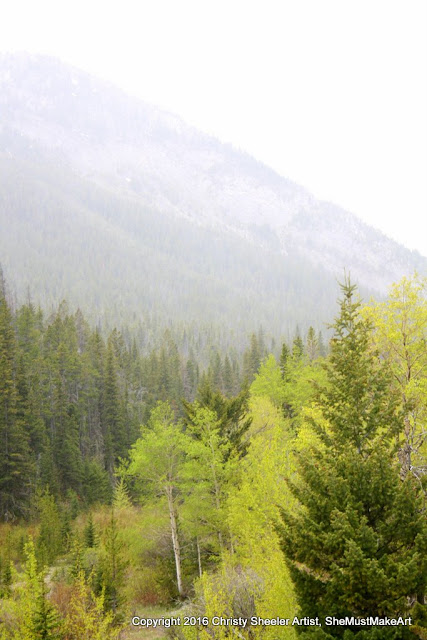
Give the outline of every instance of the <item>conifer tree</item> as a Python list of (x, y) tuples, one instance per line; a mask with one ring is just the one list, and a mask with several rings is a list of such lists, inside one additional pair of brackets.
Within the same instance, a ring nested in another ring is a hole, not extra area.
[(246, 446), (245, 435), (251, 424), (251, 419), (247, 414), (249, 392), (245, 387), (237, 396), (229, 398), (224, 396), (221, 392), (213, 389), (210, 382), (207, 378), (203, 377), (199, 386), (195, 402), (191, 403), (183, 401), (185, 416), (184, 420), (189, 425), (196, 425), (196, 415), (201, 407), (212, 410), (216, 415), (219, 421), (219, 428), (220, 436), (230, 442), (229, 455), (233, 452), (241, 456), (245, 454)]
[(319, 349), (318, 340), (314, 328), (310, 326), (307, 334), (306, 343), (306, 353), (310, 362), (316, 359), (319, 355)]
[(286, 342), (283, 342), (280, 357), (280, 369), (282, 377), (284, 380), (286, 378), (287, 370), (287, 366), (290, 355), (290, 351), (288, 346), (287, 346)]
[(40, 530), (36, 545), (37, 549), (37, 558), (42, 566), (51, 564), (58, 554), (61, 552), (63, 543), (60, 513), (54, 498), (46, 489), (43, 494), (37, 496), (37, 508), (40, 521)]
[(113, 505), (114, 509), (119, 510), (123, 509), (130, 508), (132, 503), (129, 496), (127, 487), (123, 477), (118, 481), (114, 490), (113, 501)]
[(23, 514), (28, 503), (31, 491), (32, 469), (26, 425), (18, 414), (18, 395), (16, 387), (16, 369), (17, 357), (15, 336), (12, 321), (12, 315), (7, 302), (0, 272), (0, 519), (8, 520)]
[(60, 618), (55, 608), (50, 603), (47, 597), (47, 592), (44, 575), (40, 574), (38, 581), (38, 592), (36, 596), (34, 610), (30, 624), (31, 640), (58, 640), (62, 638)]
[[(299, 478), (290, 484), (291, 490), (302, 506), (296, 513), (283, 513), (283, 550), (288, 559), (302, 615), (324, 621), (325, 616), (406, 616), (409, 612), (409, 602), (417, 600), (421, 608), (424, 602), (426, 568), (424, 551), (426, 544), (426, 526), (419, 486), (410, 478), (401, 479), (394, 443), (401, 419), (389, 372), (369, 347), (370, 324), (359, 315), (359, 304), (354, 298), (354, 286), (347, 282), (342, 287), (343, 296), (339, 316), (335, 322), (330, 358), (327, 367), (328, 385), (319, 389), (318, 402), (323, 419), (313, 423), (322, 443), (321, 447), (300, 453)], [(406, 628), (400, 627), (398, 636), (392, 631), (355, 627), (350, 630), (347, 626), (327, 627), (322, 628), (299, 627), (300, 631), (308, 638), (410, 638), (415, 636)]]
[(92, 515), (90, 511), (86, 526), (84, 530), (84, 539), (86, 548), (91, 548), (95, 547), (96, 543), (96, 533)]
[(99, 581), (104, 600), (104, 607), (106, 611), (111, 611), (113, 615), (113, 622), (117, 623), (121, 621), (124, 600), (122, 588), (124, 583), (126, 564), (123, 557), (123, 543), (120, 536), (117, 519), (112, 508), (110, 521), (105, 531), (104, 542), (104, 551), (100, 568)]

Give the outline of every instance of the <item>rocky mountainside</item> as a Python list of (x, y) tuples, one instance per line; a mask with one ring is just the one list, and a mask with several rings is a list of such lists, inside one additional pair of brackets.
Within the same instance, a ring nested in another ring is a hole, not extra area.
[(26, 286), (34, 287), (45, 303), (63, 296), (101, 312), (113, 307), (120, 316), (145, 311), (194, 319), (270, 323), (280, 332), (294, 322), (314, 323), (329, 319), (328, 309), (336, 299), (336, 281), (346, 268), (364, 291), (383, 293), (389, 284), (415, 269), (426, 272), (427, 260), (415, 252), (411, 252), (338, 207), (315, 199), (307, 190), (282, 177), (253, 158), (186, 125), (181, 119), (129, 96), (113, 86), (51, 58), (16, 54), (0, 58), (0, 259), (21, 296)]

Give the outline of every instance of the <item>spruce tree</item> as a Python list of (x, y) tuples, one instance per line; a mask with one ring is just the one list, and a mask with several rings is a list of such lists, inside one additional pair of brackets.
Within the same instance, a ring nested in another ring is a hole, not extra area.
[[(318, 403), (323, 419), (313, 423), (322, 443), (319, 447), (300, 454), (299, 477), (291, 482), (290, 488), (302, 507), (291, 513), (283, 512), (282, 546), (288, 560), (302, 616), (319, 619), (324, 626), (325, 616), (345, 617), (388, 616), (394, 617), (410, 615), (410, 603), (418, 600), (418, 609), (423, 608), (426, 568), (423, 552), (426, 546), (426, 527), (420, 488), (410, 477), (401, 480), (394, 442), (396, 434), (401, 426), (401, 417), (388, 370), (369, 346), (370, 325), (359, 314), (359, 305), (354, 296), (354, 286), (347, 282), (342, 287), (343, 297), (338, 318), (333, 326), (334, 332), (327, 369), (328, 385), (318, 391)], [(396, 629), (337, 626), (309, 627), (301, 626), (297, 629), (308, 638), (415, 638), (407, 626)]]
[(184, 416), (184, 420), (187, 425), (195, 426), (196, 422), (195, 417), (201, 407), (211, 410), (215, 413), (219, 421), (220, 436), (229, 441), (231, 446), (229, 453), (235, 452), (239, 456), (245, 455), (247, 446), (247, 441), (246, 434), (252, 421), (251, 417), (248, 414), (248, 401), (249, 393), (248, 388), (244, 388), (237, 396), (229, 398), (223, 395), (220, 391), (214, 390), (210, 382), (207, 378), (202, 377), (202, 381), (199, 385), (195, 402), (191, 403), (183, 401)]
[(93, 519), (92, 512), (90, 512), (88, 518), (86, 526), (84, 530), (84, 536), (85, 546), (88, 548), (92, 548), (96, 546), (96, 533), (94, 524)]
[(281, 374), (283, 379), (286, 379), (288, 361), (290, 357), (290, 352), (289, 348), (286, 343), (287, 342), (283, 342), (280, 357), (280, 366)]
[(25, 514), (31, 492), (31, 482), (33, 478), (33, 468), (30, 457), (28, 435), (24, 421), (18, 413), (18, 394), (16, 386), (16, 375), (17, 351), (11, 311), (7, 302), (0, 272), (0, 519), (7, 520)]
[(47, 597), (47, 591), (45, 583), (44, 575), (40, 574), (38, 581), (38, 592), (36, 597), (33, 615), (30, 624), (31, 636), (32, 640), (58, 640), (62, 638), (60, 618), (57, 611), (50, 603)]
[(113, 337), (110, 337), (107, 348), (105, 375), (105, 388), (103, 412), (105, 456), (105, 463), (106, 467), (112, 478), (113, 468), (119, 457), (125, 457), (128, 445), (123, 417), (123, 411), (117, 373), (117, 360), (114, 351), (114, 346)]

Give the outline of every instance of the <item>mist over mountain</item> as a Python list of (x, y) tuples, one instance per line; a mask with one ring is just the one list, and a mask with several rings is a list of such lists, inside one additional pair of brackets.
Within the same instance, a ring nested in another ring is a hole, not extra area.
[(176, 321), (226, 324), (231, 330), (246, 331), (261, 324), (277, 335), (312, 325), (320, 327), (333, 316), (338, 284), (345, 269), (359, 285), (363, 295), (384, 294), (388, 285), (415, 270), (426, 273), (427, 259), (401, 246), (337, 206), (317, 200), (310, 193), (248, 155), (194, 129), (175, 116), (132, 97), (109, 84), (51, 58), (18, 54), (0, 57), (0, 259), (10, 283), (22, 300), (28, 286), (44, 306), (65, 298), (89, 311), (93, 317), (135, 322), (142, 317), (166, 325)]

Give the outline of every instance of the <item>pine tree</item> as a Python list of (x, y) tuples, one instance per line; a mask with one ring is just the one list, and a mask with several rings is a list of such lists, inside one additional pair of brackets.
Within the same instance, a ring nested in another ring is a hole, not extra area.
[(310, 362), (316, 359), (319, 355), (319, 349), (318, 340), (314, 328), (310, 326), (307, 334), (306, 343), (306, 353)]
[[(323, 620), (327, 616), (343, 617), (348, 616), (364, 617), (372, 614), (395, 617), (408, 614), (409, 602), (417, 599), (422, 608), (424, 600), (426, 567), (423, 554), (426, 544), (426, 529), (419, 486), (410, 478), (401, 480), (394, 443), (401, 419), (389, 372), (369, 347), (370, 326), (359, 314), (359, 303), (354, 300), (354, 286), (347, 282), (342, 286), (343, 296), (340, 313), (335, 323), (330, 358), (327, 365), (328, 385), (319, 390), (318, 401), (323, 419), (313, 423), (322, 443), (320, 447), (300, 454), (299, 479), (289, 484), (301, 507), (296, 513), (283, 513), (283, 550), (288, 558), (302, 615)], [(349, 627), (339, 626), (326, 633), (325, 629), (300, 628), (310, 638), (344, 637)], [(370, 629), (356, 627), (351, 630), (359, 638), (395, 638), (394, 631)], [(399, 639), (415, 637), (408, 629), (399, 628)]]
[(228, 398), (221, 394), (221, 392), (214, 390), (209, 380), (203, 377), (199, 386), (195, 403), (190, 403), (183, 400), (183, 405), (185, 416), (185, 422), (189, 425), (196, 425), (195, 417), (201, 407), (212, 410), (216, 415), (219, 421), (220, 436), (230, 442), (229, 454), (233, 452), (240, 456), (245, 455), (247, 443), (245, 435), (249, 428), (251, 423), (251, 419), (247, 414), (247, 410), (249, 393), (247, 388), (243, 389), (237, 396)]
[(40, 521), (40, 530), (36, 545), (37, 549), (37, 555), (40, 565), (47, 565), (51, 564), (61, 551), (63, 542), (62, 536), (61, 517), (54, 497), (47, 490), (42, 495), (37, 495), (37, 508)]
[(59, 615), (54, 607), (48, 602), (45, 580), (42, 573), (38, 580), (38, 592), (36, 597), (34, 609), (30, 624), (31, 636), (32, 640), (56, 640), (62, 637), (61, 630), (61, 625)]
[(33, 470), (30, 457), (28, 433), (24, 422), (18, 414), (18, 395), (16, 387), (16, 374), (17, 352), (11, 312), (7, 303), (3, 285), (0, 281), (0, 519), (8, 520), (24, 513), (30, 499)]
[(103, 417), (104, 429), (105, 457), (106, 467), (112, 478), (113, 468), (119, 457), (123, 457), (126, 453), (128, 444), (126, 435), (117, 376), (117, 363), (114, 348), (113, 338), (110, 338), (107, 349), (107, 355), (105, 375), (105, 388)]
[(287, 346), (286, 342), (283, 342), (280, 357), (280, 367), (282, 378), (284, 379), (286, 378), (287, 370), (287, 366), (290, 355), (290, 351), (288, 346)]
[(100, 593), (103, 593), (104, 603), (104, 610), (113, 612), (113, 623), (119, 623), (122, 618), (122, 608), (124, 604), (123, 587), (126, 567), (127, 565), (123, 557), (123, 549), (124, 545), (121, 539), (117, 519), (112, 509), (109, 524), (105, 530), (104, 541), (104, 553), (101, 561), (100, 572), (98, 576), (98, 582), (101, 587)]
[(293, 341), (292, 346), (292, 357), (296, 360), (297, 360), (301, 359), (304, 354), (304, 344), (302, 339), (299, 333), (299, 330), (297, 330), (297, 333)]
[(90, 511), (86, 526), (84, 530), (84, 538), (86, 548), (91, 548), (95, 547), (96, 543), (96, 533), (92, 515)]
[(132, 503), (129, 496), (127, 487), (123, 477), (118, 481), (114, 490), (113, 501), (113, 505), (114, 509), (118, 510), (130, 508)]

